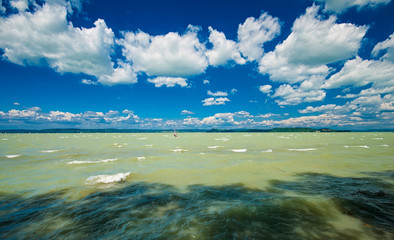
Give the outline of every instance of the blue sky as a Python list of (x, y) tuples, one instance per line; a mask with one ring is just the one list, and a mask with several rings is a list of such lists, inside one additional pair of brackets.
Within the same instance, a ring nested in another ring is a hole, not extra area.
[(394, 129), (394, 3), (390, 0), (293, 0), (261, 1), (243, 0), (210, 1), (150, 0), (143, 1), (23, 0), (1, 0), (0, 15), (0, 129), (86, 128), (200, 129), (221, 128), (328, 127), (338, 129)]

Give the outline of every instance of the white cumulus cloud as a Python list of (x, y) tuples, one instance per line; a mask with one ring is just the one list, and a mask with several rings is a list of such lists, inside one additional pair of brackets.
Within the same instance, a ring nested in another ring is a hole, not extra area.
[(331, 16), (325, 20), (318, 13), (319, 7), (314, 5), (306, 9), (306, 13), (295, 20), (292, 28), (292, 32), (284, 42), (276, 46), (275, 50), (266, 54), (260, 62), (259, 71), (263, 74), (269, 74), (271, 80), (292, 83), (303, 81), (313, 76), (319, 76), (323, 78), (328, 74), (330, 70), (327, 64), (346, 59), (355, 56), (360, 47), (361, 41), (367, 31), (367, 27), (363, 26), (359, 27), (349, 23), (336, 24), (336, 16)]
[(265, 42), (271, 41), (274, 37), (278, 36), (280, 32), (280, 28), (279, 19), (271, 16), (266, 13), (262, 13), (258, 19), (251, 17), (247, 18), (243, 24), (239, 24), (238, 31), (238, 47), (242, 54), (246, 57), (248, 61), (259, 60), (262, 56), (264, 52), (263, 46)]
[(337, 88), (344, 86), (363, 86), (373, 82), (373, 87), (378, 87), (382, 88), (387, 87), (394, 86), (394, 63), (388, 61), (364, 60), (359, 57), (355, 58), (347, 61), (342, 69), (337, 73), (333, 75), (324, 83), (323, 87), (328, 89)]
[(211, 98), (207, 98), (202, 101), (204, 103), (203, 106), (220, 105), (225, 105), (226, 101), (227, 102), (231, 100), (225, 97), (213, 98), (213, 97)]
[(227, 40), (225, 34), (216, 30), (211, 27), (209, 27), (210, 34), (209, 39), (213, 46), (211, 50), (206, 51), (206, 55), (207, 55), (210, 65), (217, 66), (224, 65), (231, 60), (232, 60), (238, 64), (245, 64), (246, 60), (242, 57), (239, 51), (236, 42), (231, 40)]
[(221, 91), (213, 92), (209, 90), (208, 89), (207, 94), (211, 96), (217, 97), (219, 96), (224, 97), (228, 96), (228, 93), (226, 92)]
[(384, 41), (377, 44), (374, 48), (372, 52), (373, 55), (376, 56), (380, 54), (378, 53), (384, 52), (384, 55), (380, 58), (384, 60), (390, 60), (388, 61), (394, 62), (394, 33), (390, 35), (389, 38)]
[(155, 87), (160, 87), (164, 85), (167, 87), (174, 87), (177, 85), (181, 86), (182, 87), (187, 87), (188, 85), (186, 81), (187, 81), (187, 79), (179, 77), (158, 77), (154, 78), (149, 78), (148, 81), (155, 84)]
[(4, 51), (3, 57), (11, 62), (22, 65), (47, 65), (61, 73), (83, 73), (99, 77), (113, 72), (113, 65), (110, 56), (114, 42), (114, 34), (112, 30), (106, 26), (106, 23), (100, 19), (95, 22), (93, 28), (75, 28), (71, 23), (67, 21), (67, 10), (65, 6), (59, 5), (46, 4), (39, 8), (33, 13), (27, 12), (11, 15), (5, 18), (0, 18), (0, 46)]
[(189, 115), (194, 114), (194, 112), (187, 110), (182, 110), (181, 114), (184, 115)]
[(325, 6), (324, 10), (332, 12), (341, 13), (347, 10), (348, 8), (355, 7), (359, 10), (364, 7), (369, 7), (373, 8), (378, 6), (381, 5), (387, 4), (392, 0), (316, 0), (314, 1), (326, 3), (325, 4)]
[(263, 85), (259, 87), (259, 89), (262, 93), (266, 93), (267, 94), (271, 92), (272, 86), (270, 85)]
[(189, 25), (188, 29), (183, 35), (173, 32), (168, 33), (165, 35), (152, 36), (141, 31), (135, 32), (124, 32), (124, 38), (118, 40), (117, 43), (122, 46), (122, 51), (127, 60), (133, 63), (133, 68), (138, 72), (144, 72), (149, 76), (184, 77), (200, 74), (204, 72), (208, 65), (208, 61), (205, 55), (205, 45), (199, 42), (197, 35), (199, 29)]

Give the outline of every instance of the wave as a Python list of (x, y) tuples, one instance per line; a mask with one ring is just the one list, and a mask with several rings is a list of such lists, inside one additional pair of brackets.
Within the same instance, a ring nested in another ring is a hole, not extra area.
[(114, 158), (116, 159), (106, 159), (95, 161), (73, 161), (66, 163), (69, 164), (89, 164), (104, 163), (113, 162), (118, 160), (118, 158)]
[(92, 184), (105, 183), (111, 183), (123, 181), (132, 173), (129, 172), (125, 172), (127, 173), (120, 173), (112, 175), (99, 175), (91, 176), (86, 179), (85, 184), (92, 185)]
[(362, 145), (350, 146), (346, 145), (343, 147), (347, 148), (351, 147), (364, 148), (369, 149), (370, 147), (366, 145)]
[(246, 152), (248, 150), (246, 149), (233, 149), (230, 151), (240, 153), (242, 152)]
[(46, 153), (50, 153), (57, 152), (60, 150), (42, 150), (38, 152)]
[(314, 151), (318, 149), (312, 148), (306, 148), (304, 149), (286, 149), (289, 151), (297, 151), (301, 152), (308, 151)]
[(215, 140), (222, 141), (228, 141), (231, 139), (223, 137), (221, 138), (215, 138)]
[(138, 162), (139, 161), (144, 160), (147, 158), (143, 156), (139, 157), (137, 157)]
[(13, 155), (5, 155), (6, 158), (16, 158), (22, 156), (20, 155), (17, 154)]
[(185, 152), (189, 150), (185, 149), (170, 149), (170, 151), (177, 152)]
[(264, 150), (261, 152), (270, 153), (274, 151), (271, 149), (267, 149), (269, 150)]
[(209, 146), (207, 147), (211, 149), (215, 149), (221, 147), (223, 146), (221, 146)]

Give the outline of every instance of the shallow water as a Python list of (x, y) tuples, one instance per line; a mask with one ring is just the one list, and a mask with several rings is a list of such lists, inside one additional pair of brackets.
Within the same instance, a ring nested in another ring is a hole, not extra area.
[(394, 239), (394, 135), (390, 133), (182, 133), (175, 139), (171, 133), (107, 134), (0, 134), (0, 239), (73, 239), (77, 238), (126, 239)]

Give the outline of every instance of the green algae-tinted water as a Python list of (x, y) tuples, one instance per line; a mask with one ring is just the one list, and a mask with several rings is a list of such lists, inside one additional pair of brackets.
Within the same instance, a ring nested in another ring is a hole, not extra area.
[(0, 135), (0, 239), (394, 239), (394, 134), (387, 133), (185, 133), (175, 138), (170, 133), (119, 134), (4, 134)]

